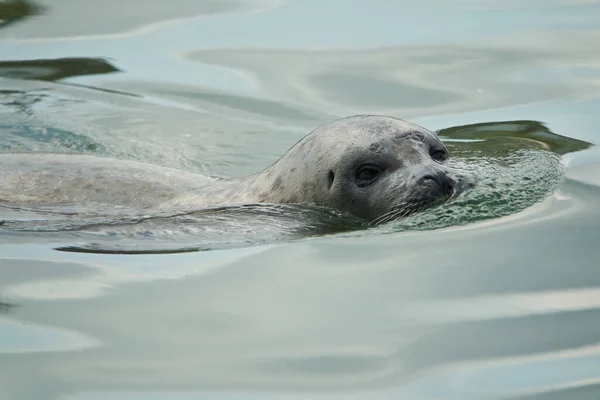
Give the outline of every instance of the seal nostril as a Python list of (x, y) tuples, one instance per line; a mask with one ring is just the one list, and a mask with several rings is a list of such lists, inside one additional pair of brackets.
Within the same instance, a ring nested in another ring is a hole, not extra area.
[(333, 171), (331, 169), (328, 174), (328, 185), (330, 189), (332, 185), (333, 185), (333, 183), (335, 176)]
[(437, 173), (433, 172), (434, 173), (428, 173), (424, 175), (420, 178), (420, 182), (424, 183), (431, 182), (435, 182), (436, 185), (441, 191), (447, 195), (453, 195), (455, 188), (455, 184), (454, 180), (442, 172)]
[(421, 179), (423, 181), (431, 180), (439, 184), (441, 184), (441, 183), (438, 176), (430, 174), (426, 174), (428, 175), (424, 175)]

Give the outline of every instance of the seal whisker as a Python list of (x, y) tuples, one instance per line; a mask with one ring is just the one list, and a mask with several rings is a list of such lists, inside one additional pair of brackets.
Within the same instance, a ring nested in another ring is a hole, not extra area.
[(425, 200), (421, 200), (413, 203), (410, 202), (404, 203), (395, 207), (388, 212), (372, 220), (370, 224), (376, 226), (389, 222), (393, 220), (402, 218), (419, 212), (426, 208), (431, 202)]
[(410, 210), (405, 209), (401, 206), (397, 207), (396, 207), (388, 212), (371, 221), (371, 224), (375, 225), (379, 225), (390, 221), (391, 220), (398, 218), (404, 217)]
[(370, 222), (370, 224), (374, 225), (378, 225), (383, 222), (382, 221), (386, 220), (387, 217), (394, 214), (398, 212), (397, 208), (392, 210), (384, 214), (379, 216)]

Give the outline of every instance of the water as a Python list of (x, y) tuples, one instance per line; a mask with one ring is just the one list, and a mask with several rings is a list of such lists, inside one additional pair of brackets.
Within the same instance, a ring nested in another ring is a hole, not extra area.
[[(25, 1), (0, 3), (0, 77), (0, 150), (79, 152), (146, 161), (196, 172), (235, 177), (266, 167), (307, 132), (332, 119), (358, 113), (380, 113), (408, 119), (439, 132), (462, 167), (487, 172), (481, 188), (453, 204), (380, 227), (313, 236), (287, 237), (288, 229), (269, 230), (254, 243), (233, 227), (220, 236), (193, 231), (194, 223), (182, 234), (183, 221), (157, 222), (162, 238), (99, 239), (96, 232), (49, 232), (21, 229), (0, 235), (0, 398), (14, 399), (307, 399), (597, 399), (600, 395), (600, 271), (597, 248), (600, 243), (600, 154), (598, 144), (599, 3), (561, 0), (537, 1), (314, 2), (310, 1), (146, 1), (143, 8), (132, 1), (45, 0), (30, 8)], [(66, 245), (177, 247), (196, 244), (214, 240), (211, 251), (126, 255), (55, 250)], [(31, 220), (3, 211), (2, 218), (31, 228)]]

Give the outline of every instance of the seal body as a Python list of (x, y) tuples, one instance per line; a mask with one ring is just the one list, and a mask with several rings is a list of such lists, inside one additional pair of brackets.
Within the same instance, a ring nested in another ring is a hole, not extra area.
[(449, 152), (436, 135), (420, 126), (393, 117), (365, 115), (344, 118), (319, 127), (299, 141), (278, 160), (261, 172), (241, 178), (221, 179), (133, 161), (118, 160), (86, 155), (20, 153), (0, 154), (0, 206), (58, 210), (62, 212), (107, 214), (125, 212), (147, 212), (151, 210), (188, 210), (219, 206), (261, 203), (286, 204), (310, 204), (341, 210), (367, 220), (379, 222), (399, 217), (442, 202), (459, 193), (464, 187), (465, 178), (445, 165)]

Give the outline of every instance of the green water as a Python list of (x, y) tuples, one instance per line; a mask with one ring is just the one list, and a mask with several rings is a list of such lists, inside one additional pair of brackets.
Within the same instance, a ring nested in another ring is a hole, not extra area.
[[(435, 209), (385, 227), (291, 240), (266, 240), (248, 244), (235, 230), (221, 236), (216, 250), (174, 254), (118, 255), (56, 251), (57, 247), (91, 242), (76, 232), (13, 231), (0, 233), (0, 399), (373, 399), (598, 399), (600, 395), (600, 207), (600, 151), (593, 145), (599, 142), (600, 4), (592, 1), (492, 1), (454, 0), (343, 2), (256, 0), (228, 1), (116, 1), (20, 0), (0, 4), (0, 151), (82, 152), (145, 161), (202, 173), (237, 177), (264, 168), (310, 130), (330, 120), (357, 113), (387, 114), (413, 121), (439, 133), (459, 162), (486, 174), (479, 190), (445, 208)], [(177, 221), (160, 226), (167, 244), (190, 242)], [(21, 212), (2, 210), (0, 219), (31, 223)], [(110, 245), (136, 244), (117, 236)], [(204, 232), (203, 241), (217, 234)]]

